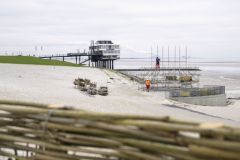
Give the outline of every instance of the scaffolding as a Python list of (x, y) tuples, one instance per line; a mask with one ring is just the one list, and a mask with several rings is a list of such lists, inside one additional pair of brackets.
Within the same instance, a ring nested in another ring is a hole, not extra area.
[(135, 77), (137, 77), (141, 80), (138, 80), (138, 89), (143, 90), (146, 88), (145, 83), (146, 79), (151, 81), (151, 85), (150, 90), (155, 91), (166, 91), (184, 88), (190, 88), (199, 87), (199, 78), (200, 76), (199, 71), (201, 71), (197, 68), (188, 67), (186, 68), (170, 68), (166, 67), (164, 68), (157, 69), (151, 70), (148, 69), (150, 68), (143, 68), (141, 71), (137, 72), (131, 72), (126, 73), (129, 74)]
[[(188, 65), (187, 47), (186, 46), (185, 50), (186, 54), (185, 55), (182, 59), (181, 56), (180, 52), (181, 50), (179, 46), (178, 53), (178, 58), (177, 55), (177, 49), (178, 48), (174, 47), (174, 57), (170, 57), (170, 49), (168, 46), (167, 51), (167, 57), (164, 57), (164, 48), (162, 48), (162, 55), (160, 58), (160, 67), (152, 65), (152, 48), (151, 51), (151, 67), (144, 67), (140, 69), (133, 71), (125, 71), (124, 74), (131, 75), (133, 79), (137, 79), (139, 83), (138, 88), (140, 90), (146, 90), (145, 82), (146, 80), (150, 80), (151, 81), (151, 85), (150, 90), (153, 91), (166, 91), (182, 89), (187, 88), (199, 88), (200, 69), (197, 67), (193, 67)], [(157, 49), (157, 58), (158, 56), (158, 47)]]

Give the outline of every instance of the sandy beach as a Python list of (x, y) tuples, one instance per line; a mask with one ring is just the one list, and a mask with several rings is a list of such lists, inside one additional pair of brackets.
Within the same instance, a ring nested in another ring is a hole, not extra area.
[[(93, 68), (81, 67), (60, 67), (50, 66), (28, 65), (4, 64), (0, 64), (0, 95), (1, 99), (29, 101), (52, 104), (62, 104), (75, 107), (89, 111), (110, 113), (146, 115), (160, 116), (167, 115), (182, 119), (203, 122), (221, 122), (230, 125), (240, 127), (240, 104), (238, 100), (233, 100), (231, 105), (224, 107), (220, 107), (200, 106), (192, 105), (171, 101), (165, 98), (165, 93), (159, 92), (146, 92), (138, 90), (138, 85), (122, 75), (112, 71)], [(228, 97), (236, 98), (240, 97), (240, 81), (236, 79), (227, 79), (223, 76), (219, 78), (219, 75), (211, 75), (211, 73), (203, 73), (201, 79), (201, 83), (206, 84), (217, 84), (226, 85), (226, 92)], [(85, 78), (89, 78), (92, 82), (96, 82), (98, 86), (108, 86), (109, 90), (109, 96), (89, 96), (75, 88), (73, 84), (73, 80), (78, 77)]]

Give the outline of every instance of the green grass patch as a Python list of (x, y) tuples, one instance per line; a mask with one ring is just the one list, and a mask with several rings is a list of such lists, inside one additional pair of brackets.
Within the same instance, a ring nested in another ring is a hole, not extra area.
[(27, 56), (0, 56), (0, 63), (4, 63), (19, 64), (25, 64), (40, 65), (44, 65), (61, 66), (70, 66), (79, 67), (83, 65), (71, 63), (69, 62), (65, 62), (57, 60), (53, 60), (43, 59), (35, 57)]

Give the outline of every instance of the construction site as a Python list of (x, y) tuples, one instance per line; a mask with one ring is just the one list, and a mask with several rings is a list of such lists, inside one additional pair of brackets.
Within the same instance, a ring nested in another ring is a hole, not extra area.
[[(177, 101), (193, 104), (199, 105), (222, 106), (226, 106), (225, 90), (225, 86), (212, 86), (206, 85), (200, 86), (200, 75), (201, 69), (196, 66), (189, 65), (188, 60), (188, 49), (184, 47), (184, 56), (181, 56), (181, 47), (178, 48), (174, 47), (174, 54), (170, 54), (170, 47), (167, 47), (167, 56), (164, 56), (164, 47), (162, 47), (162, 53), (160, 57), (157, 50), (157, 55), (153, 58), (153, 54), (151, 50), (151, 67), (145, 67), (138, 69), (123, 69), (117, 70), (125, 75), (129, 76), (133, 80), (138, 81), (138, 89), (144, 91), (152, 92), (156, 92), (165, 91), (167, 98)], [(194, 96), (196, 100), (192, 99)]]
[[(22, 65), (4, 64), (0, 72), (2, 76), (1, 81), (4, 86), (0, 86), (7, 94), (0, 93), (4, 99), (12, 98), (17, 100), (0, 100), (0, 160), (6, 160), (83, 160), (156, 160), (160, 159), (167, 160), (230, 160), (238, 160), (240, 156), (239, 151), (240, 141), (238, 101), (236, 108), (226, 107), (204, 107), (185, 104), (190, 104), (212, 106), (226, 106), (225, 86), (200, 86), (200, 68), (188, 64), (188, 57), (175, 56), (171, 57), (169, 52), (167, 58), (163, 56), (151, 57), (151, 67), (131, 69), (122, 69), (117, 72), (98, 66), (86, 67), (53, 67), (33, 65)], [(131, 81), (118, 72), (123, 73), (138, 83)], [(166, 93), (167, 97), (162, 96), (156, 92)], [(21, 90), (21, 94), (16, 94), (16, 90)], [(179, 103), (175, 103), (175, 101), (184, 103), (184, 107)], [(203, 108), (207, 111), (197, 110)]]

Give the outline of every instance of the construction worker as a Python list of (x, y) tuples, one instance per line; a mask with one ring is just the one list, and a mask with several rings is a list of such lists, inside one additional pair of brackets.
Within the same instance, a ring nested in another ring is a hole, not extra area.
[(150, 80), (146, 80), (145, 83), (147, 92), (149, 92), (150, 88), (151, 82)]
[(160, 69), (160, 60), (157, 56), (156, 59), (156, 69)]

